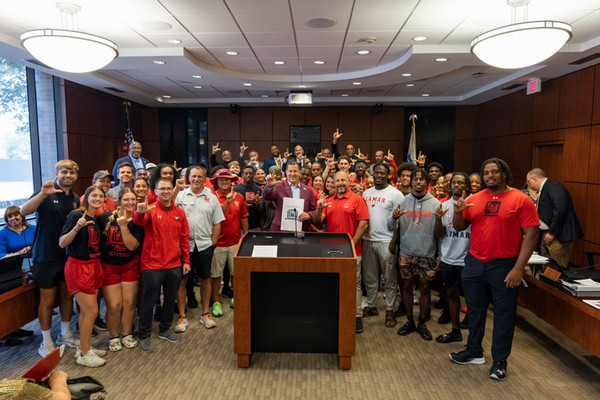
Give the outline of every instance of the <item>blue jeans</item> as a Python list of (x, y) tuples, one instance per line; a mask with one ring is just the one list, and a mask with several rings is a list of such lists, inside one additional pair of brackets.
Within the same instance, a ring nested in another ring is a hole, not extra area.
[(482, 351), (481, 345), (485, 332), (487, 310), (491, 299), (494, 306), (494, 324), (492, 342), (492, 356), (494, 361), (500, 361), (507, 358), (511, 352), (512, 342), (514, 331), (518, 292), (518, 287), (507, 289), (504, 280), (508, 273), (515, 265), (516, 258), (502, 259), (497, 259), (486, 262), (479, 261), (469, 253), (465, 258), (465, 265), (462, 275), (462, 285), (466, 300), (468, 311), (469, 334), (467, 348), (473, 351)]
[(144, 293), (139, 320), (139, 340), (150, 337), (153, 313), (154, 303), (157, 296), (160, 292), (161, 286), (163, 287), (163, 305), (160, 319), (159, 332), (162, 333), (168, 331), (172, 325), (173, 317), (173, 311), (178, 290), (182, 276), (182, 267), (160, 270), (146, 270), (142, 271), (142, 280)]

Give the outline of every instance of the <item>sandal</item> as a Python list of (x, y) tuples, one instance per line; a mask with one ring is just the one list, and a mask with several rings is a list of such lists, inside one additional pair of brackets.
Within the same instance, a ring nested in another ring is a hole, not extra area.
[(120, 351), (122, 348), (121, 340), (118, 338), (114, 338), (110, 340), (108, 345), (109, 351), (113, 352)]
[(132, 335), (131, 334), (123, 337), (122, 342), (123, 346), (129, 349), (134, 348), (137, 346), (138, 346), (138, 342), (134, 339)]
[(391, 328), (395, 327), (397, 324), (397, 322), (392, 310), (387, 310), (386, 312), (385, 325), (386, 327)]

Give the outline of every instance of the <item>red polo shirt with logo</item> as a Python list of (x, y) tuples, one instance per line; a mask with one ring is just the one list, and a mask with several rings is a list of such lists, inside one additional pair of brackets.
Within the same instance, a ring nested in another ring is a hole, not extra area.
[[(249, 216), (244, 199), (241, 194), (234, 192), (235, 194), (233, 199), (224, 214), (225, 220), (221, 222), (221, 230), (217, 245), (217, 247), (227, 247), (235, 245), (238, 243), (241, 237), (241, 219)], [(221, 205), (227, 201), (226, 195), (221, 193), (220, 189), (217, 189), (215, 193)]]
[[(353, 192), (349, 189), (341, 198), (336, 194), (327, 199), (327, 205), (322, 212), (326, 216), (327, 232), (347, 232), (353, 237), (357, 229), (359, 221), (369, 219), (368, 208), (363, 198)], [(355, 246), (357, 256), (361, 256), (361, 240)]]

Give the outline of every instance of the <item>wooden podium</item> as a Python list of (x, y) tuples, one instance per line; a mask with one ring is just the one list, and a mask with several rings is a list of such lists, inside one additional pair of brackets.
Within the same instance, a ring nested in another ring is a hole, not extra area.
[[(350, 236), (346, 233), (305, 233), (304, 238), (296, 238), (292, 232), (249, 232), (241, 238), (234, 260), (235, 266), (234, 282), (235, 298), (234, 327), (234, 350), (237, 355), (237, 367), (249, 367), (252, 351), (287, 352), (338, 352), (340, 369), (351, 369), (351, 358), (355, 353), (356, 266), (357, 260)], [(277, 246), (277, 257), (252, 257), (255, 246)], [(324, 307), (315, 308), (310, 304), (316, 302)], [(311, 337), (325, 339), (312, 341)]]

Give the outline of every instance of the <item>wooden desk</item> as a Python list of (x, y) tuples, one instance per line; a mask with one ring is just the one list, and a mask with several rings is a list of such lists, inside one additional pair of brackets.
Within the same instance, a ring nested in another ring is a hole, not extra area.
[(528, 287), (520, 287), (518, 300), (519, 304), (525, 307), (554, 327), (581, 345), (600, 359), (600, 311), (584, 303), (578, 298), (569, 295), (529, 275), (523, 275)]
[(0, 337), (3, 337), (27, 324), (37, 318), (39, 301), (39, 289), (35, 283), (28, 283), (24, 285), (0, 295)]
[[(234, 260), (235, 266), (234, 282), (235, 298), (234, 327), (234, 350), (237, 355), (237, 361), (238, 367), (249, 367), (252, 350), (252, 320), (251, 315), (252, 273), (257, 272), (338, 274), (339, 278), (339, 295), (337, 352), (339, 357), (339, 369), (351, 369), (351, 356), (355, 354), (356, 263), (357, 262), (350, 236), (346, 234), (313, 234), (307, 233), (307, 239), (321, 238), (333, 235), (348, 248), (349, 255), (332, 257), (319, 257), (319, 250), (310, 245), (310, 240), (294, 239), (292, 233), (274, 232), (248, 232), (241, 240)], [(251, 257), (245, 242), (249, 242), (256, 239), (261, 244), (265, 244), (264, 237), (268, 237), (271, 245), (280, 243), (278, 257), (274, 258)], [(290, 258), (285, 256), (286, 251), (294, 253)], [(310, 297), (310, 291), (307, 287), (306, 295)], [(298, 254), (305, 254), (305, 257), (299, 257)]]

